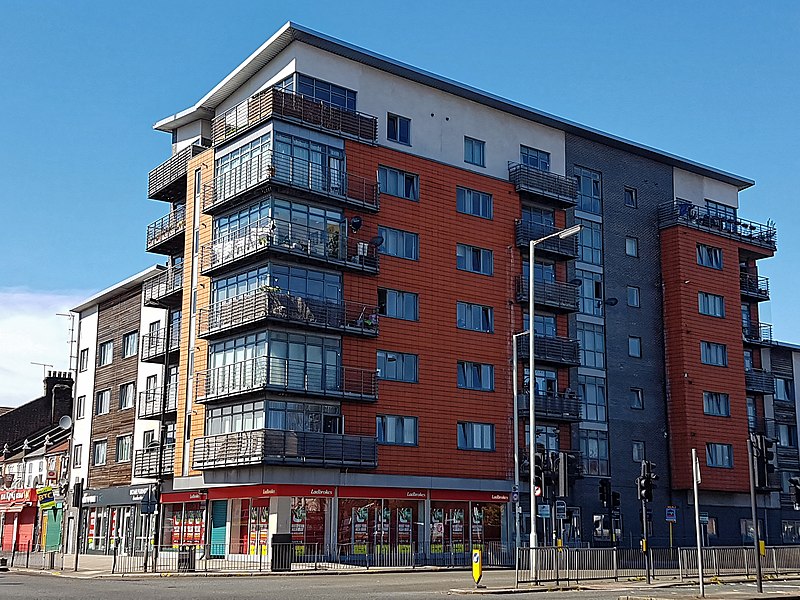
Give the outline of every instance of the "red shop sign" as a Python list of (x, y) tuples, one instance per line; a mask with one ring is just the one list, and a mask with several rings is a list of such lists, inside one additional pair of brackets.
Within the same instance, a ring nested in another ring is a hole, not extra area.
[(343, 498), (407, 499), (412, 500), (425, 500), (428, 496), (428, 491), (424, 489), (390, 488), (384, 487), (362, 487), (344, 486), (339, 488), (339, 496)]
[(35, 489), (31, 488), (21, 489), (0, 490), (0, 503), (5, 504), (10, 504), (26, 502), (34, 502), (37, 498)]
[(510, 494), (506, 492), (492, 492), (461, 490), (431, 490), (431, 500), (465, 501), (490, 502), (504, 503), (510, 501)]
[(236, 486), (213, 488), (209, 489), (208, 495), (209, 499), (250, 498), (270, 497), (274, 496), (293, 497), (334, 497), (335, 493), (335, 486), (327, 486), (287, 485), (272, 485), (267, 484), (263, 485)]
[(190, 502), (205, 501), (207, 496), (206, 493), (198, 491), (187, 491), (185, 492), (179, 492), (165, 493), (161, 495), (161, 502), (165, 504), (168, 503), (175, 503)]

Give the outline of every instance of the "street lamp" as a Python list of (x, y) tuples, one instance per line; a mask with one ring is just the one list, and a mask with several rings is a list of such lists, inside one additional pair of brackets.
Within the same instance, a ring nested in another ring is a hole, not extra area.
[(582, 225), (575, 225), (568, 228), (545, 236), (529, 242), (529, 303), (528, 307), (529, 321), (529, 438), (529, 475), (530, 479), (531, 531), (529, 543), (531, 549), (537, 548), (536, 503), (534, 476), (536, 430), (535, 411), (535, 370), (534, 347), (534, 319), (535, 315), (534, 304), (535, 260), (535, 246), (545, 241), (554, 238), (565, 239), (580, 233)]

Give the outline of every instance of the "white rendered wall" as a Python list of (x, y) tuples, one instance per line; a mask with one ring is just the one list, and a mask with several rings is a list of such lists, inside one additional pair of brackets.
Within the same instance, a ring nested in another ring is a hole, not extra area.
[(738, 208), (738, 190), (735, 186), (707, 177), (680, 169), (676, 167), (673, 170), (673, 183), (675, 198), (689, 201), (699, 206), (705, 206), (706, 199)]
[[(78, 325), (78, 354), (80, 358), (80, 350), (88, 349), (87, 370), (77, 373), (74, 389), (73, 418), (73, 446), (82, 445), (81, 465), (77, 467), (71, 464), (70, 484), (80, 480), (87, 481), (91, 450), (91, 428), (93, 412), (94, 384), (97, 347), (98, 308), (96, 305), (79, 314)], [(77, 415), (78, 400), (79, 396), (85, 396), (84, 411), (84, 418), (78, 420)]]

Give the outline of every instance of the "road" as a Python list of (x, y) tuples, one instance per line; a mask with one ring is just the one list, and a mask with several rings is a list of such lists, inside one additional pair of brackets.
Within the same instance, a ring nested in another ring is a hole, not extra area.
[[(452, 588), (467, 588), (472, 586), (471, 575), (465, 571), (425, 572), (249, 577), (183, 577), (100, 579), (77, 579), (47, 575), (12, 573), (0, 573), (0, 599), (5, 600), (65, 600), (70, 599), (125, 600), (169, 600), (278, 599), (301, 600), (308, 598), (321, 599), (385, 600), (389, 598), (408, 600), (442, 598)], [(564, 591), (544, 596), (536, 593), (513, 594), (511, 598), (535, 598), (553, 600), (615, 600), (622, 595), (674, 598), (689, 598), (697, 593), (697, 587), (665, 588), (647, 588), (644, 584), (610, 583), (592, 585), (592, 590)], [(743, 600), (756, 594), (755, 584), (728, 584), (707, 586), (707, 596), (711, 598), (732, 598)], [(482, 582), (489, 587), (513, 587), (514, 571), (486, 571)], [(800, 597), (800, 582), (765, 582), (765, 592)]]

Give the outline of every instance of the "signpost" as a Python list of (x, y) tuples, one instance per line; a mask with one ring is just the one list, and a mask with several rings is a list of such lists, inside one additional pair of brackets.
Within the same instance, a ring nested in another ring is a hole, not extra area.
[(702, 515), (705, 514), (705, 522), (708, 523), (708, 513), (701, 514), (699, 510), (699, 498), (698, 485), (701, 481), (700, 466), (697, 457), (697, 452), (694, 447), (691, 451), (693, 475), (693, 494), (695, 514), (698, 571), (700, 592), (701, 597), (705, 597), (705, 593), (703, 567), (701, 541), (701, 533), (700, 526), (702, 522)]
[(551, 516), (551, 508), (549, 504), (540, 504), (538, 507), (538, 517), (545, 519), (549, 519)]
[(670, 548), (673, 549), (673, 526), (677, 521), (677, 508), (674, 506), (667, 506), (665, 512), (665, 519), (669, 526), (669, 530)]
[(479, 587), (479, 583), (482, 577), (482, 554), (480, 549), (474, 549), (472, 552), (472, 576), (477, 588)]

